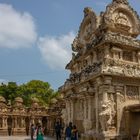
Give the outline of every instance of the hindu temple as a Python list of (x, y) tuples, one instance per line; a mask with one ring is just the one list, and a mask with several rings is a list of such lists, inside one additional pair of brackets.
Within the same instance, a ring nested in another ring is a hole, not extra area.
[(140, 20), (139, 16), (136, 11), (132, 8), (127, 0), (113, 0), (110, 4), (106, 6), (106, 10), (98, 15), (94, 12), (92, 8), (88, 7), (84, 9), (84, 17), (80, 26), (78, 33), (73, 42), (72, 47), (73, 52), (71, 61), (66, 65), (66, 69), (70, 70), (70, 74), (69, 77), (64, 84), (59, 90), (64, 96), (66, 107), (63, 113), (65, 124), (71, 122), (76, 125), (81, 135), (81, 140), (136, 140), (140, 129), (140, 40), (137, 38), (140, 34)]

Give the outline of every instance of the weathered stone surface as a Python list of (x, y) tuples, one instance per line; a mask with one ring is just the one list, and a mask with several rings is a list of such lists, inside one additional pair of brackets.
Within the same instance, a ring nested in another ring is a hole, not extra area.
[(43, 119), (47, 117), (48, 117), (48, 110), (44, 107), (40, 107), (36, 101), (34, 100), (31, 108), (29, 108), (25, 107), (23, 103), (23, 99), (19, 97), (15, 98), (15, 101), (13, 105), (11, 105), (10, 101), (7, 105), (6, 102), (6, 101), (1, 95), (0, 100), (0, 135), (29, 135), (30, 127), (31, 124), (35, 124), (39, 123), (45, 127), (46, 127), (46, 123)]
[(64, 85), (60, 88), (60, 92), (64, 95), (66, 106), (63, 117), (67, 125), (70, 121), (77, 125), (78, 128), (83, 140), (109, 140), (136, 139), (140, 126), (140, 104), (140, 41), (136, 38), (140, 33), (140, 20), (138, 15), (129, 4), (127, 0), (113, 0), (111, 4), (106, 7), (106, 11), (101, 13), (98, 17), (91, 8), (85, 8), (84, 13), (84, 18), (80, 26), (78, 34), (74, 41), (72, 45), (72, 49), (74, 52), (72, 59), (66, 67), (66, 69), (70, 69), (71, 73), (69, 77), (66, 81)]

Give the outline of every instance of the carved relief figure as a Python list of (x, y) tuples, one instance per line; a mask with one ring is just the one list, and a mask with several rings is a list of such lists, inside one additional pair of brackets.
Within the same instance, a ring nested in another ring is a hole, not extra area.
[(126, 91), (127, 99), (132, 100), (139, 99), (139, 90), (138, 86), (126, 86)]
[(107, 100), (102, 102), (101, 105), (101, 112), (99, 114), (100, 123), (103, 131), (107, 131), (111, 128), (112, 128), (113, 123), (113, 119), (116, 113), (114, 106), (115, 104), (113, 100), (113, 98), (111, 95), (110, 101), (108, 98)]
[(131, 28), (131, 26), (130, 22), (128, 18), (123, 12), (118, 12), (120, 13), (116, 13), (115, 20), (115, 25), (120, 28), (124, 30), (128, 30), (127, 31)]
[(128, 23), (128, 19), (126, 15), (121, 12), (119, 12), (115, 19), (116, 21), (116, 23), (127, 25)]

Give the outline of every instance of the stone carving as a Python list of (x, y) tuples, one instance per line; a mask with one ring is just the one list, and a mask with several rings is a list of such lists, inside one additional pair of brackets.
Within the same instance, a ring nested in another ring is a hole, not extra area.
[(85, 132), (91, 130), (92, 128), (92, 122), (89, 120), (85, 119), (83, 122), (83, 127), (84, 125)]
[[(119, 27), (121, 28), (121, 26), (123, 30), (127, 29), (127, 31), (129, 30), (129, 32), (126, 33), (131, 35), (135, 34), (137, 36), (140, 32), (140, 26), (139, 17), (135, 11), (134, 12), (133, 8), (130, 7), (128, 1), (126, 0), (113, 0), (113, 2), (107, 6), (107, 8), (104, 14), (104, 19), (105, 23), (111, 27), (110, 29), (111, 30), (112, 30), (111, 28), (117, 28), (113, 25), (115, 25), (114, 22), (113, 17), (114, 19), (114, 14), (117, 10), (118, 14), (119, 17), (119, 12), (121, 17), (120, 19), (122, 20), (118, 20), (122, 23)], [(131, 17), (132, 18), (131, 20), (133, 24), (134, 25), (130, 25), (130, 21), (129, 23), (128, 20), (128, 19), (127, 17)], [(125, 14), (122, 11), (126, 11), (124, 12), (130, 14), (126, 17)], [(132, 27), (131, 32), (129, 29), (131, 28), (129, 27)], [(123, 32), (119, 31), (117, 32), (121, 32), (123, 35)], [(120, 6), (122, 10), (120, 11)], [(126, 25), (127, 21), (128, 23), (127, 25), (127, 27)], [(123, 24), (122, 22), (123, 20), (124, 22)], [(123, 26), (124, 24), (125, 26)]]
[(103, 37), (103, 41), (112, 42), (117, 43), (122, 45), (126, 45), (135, 47), (139, 47), (140, 45), (140, 41), (132, 38), (133, 37), (127, 37), (123, 35), (109, 32), (110, 33), (108, 33), (104, 35), (103, 35), (102, 39)]
[(137, 86), (126, 86), (126, 95), (128, 100), (139, 100), (139, 87)]
[(126, 15), (121, 12), (119, 12), (117, 16), (115, 18), (116, 23), (124, 25), (127, 25), (128, 23), (128, 19)]
[(112, 128), (114, 122), (113, 121), (114, 118), (116, 113), (115, 109), (114, 105), (115, 107), (115, 104), (112, 96), (110, 100), (108, 98), (107, 100), (102, 102), (101, 105), (101, 112), (99, 113), (99, 117), (101, 125), (103, 131), (107, 131)]
[(128, 18), (124, 13), (120, 12), (119, 13), (115, 13), (117, 14), (115, 18), (115, 26), (120, 29), (124, 30), (129, 31), (131, 27), (131, 24)]
[[(74, 51), (76, 51), (72, 59), (66, 67), (71, 71), (70, 77), (66, 81), (64, 85), (60, 88), (60, 92), (62, 92), (66, 99), (67, 99), (72, 103), (74, 99), (76, 102), (66, 107), (68, 111), (68, 121), (73, 121), (77, 126), (80, 133), (81, 131), (83, 140), (95, 139), (99, 140), (112, 139), (120, 138), (118, 139), (125, 139), (124, 135), (131, 139), (127, 134), (131, 134), (129, 132), (125, 132), (127, 128), (125, 128), (126, 126), (122, 123), (126, 105), (138, 104), (138, 108), (136, 108), (136, 111), (139, 111), (139, 90), (140, 76), (140, 41), (136, 38), (140, 33), (140, 21), (139, 17), (135, 11), (131, 8), (127, 0), (113, 0), (113, 2), (107, 6), (105, 12), (101, 12), (100, 16), (97, 17), (94, 13), (91, 8), (86, 8), (84, 11), (84, 18), (82, 22), (77, 36), (74, 41), (72, 46)], [(92, 102), (90, 99), (88, 104), (85, 99), (87, 96), (92, 98)], [(76, 90), (73, 94), (68, 94), (72, 90)], [(79, 123), (83, 122), (83, 127)], [(124, 121), (127, 123), (128, 118)], [(83, 104), (81, 100), (84, 100)]]
[[(31, 120), (29, 119), (29, 125), (25, 120), (25, 119), (30, 118), (31, 118), (33, 115), (35, 119), (36, 118), (41, 117), (39, 118), (43, 119), (43, 117), (48, 115), (48, 112), (44, 112), (45, 109), (45, 111), (47, 110), (43, 107), (40, 107), (40, 105), (38, 110), (35, 110), (38, 112), (34, 112), (34, 108), (26, 108), (23, 103), (23, 99), (19, 97), (15, 98), (15, 100), (14, 104), (12, 104), (6, 103), (6, 99), (5, 101), (4, 97), (0, 96), (0, 105), (2, 102), (3, 106), (0, 106), (0, 135), (7, 135), (8, 133), (8, 129), (9, 127), (13, 130), (12, 135), (24, 135), (26, 134), (26, 130), (25, 129), (27, 126), (27, 124), (29, 128), (30, 126)], [(43, 112), (45, 113), (42, 113)]]
[(134, 64), (136, 65), (129, 63), (124, 62), (126, 61), (121, 61), (115, 60), (111, 58), (107, 58), (106, 60), (105, 58), (104, 65), (102, 68), (102, 72), (105, 73), (109, 73), (123, 75), (131, 77), (140, 77), (140, 66), (138, 64)]

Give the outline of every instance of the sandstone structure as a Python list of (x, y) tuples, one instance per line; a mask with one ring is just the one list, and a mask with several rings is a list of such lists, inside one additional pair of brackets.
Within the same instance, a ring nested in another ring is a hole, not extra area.
[(23, 103), (23, 99), (19, 97), (15, 98), (15, 101), (13, 105), (11, 105), (10, 101), (7, 105), (6, 103), (6, 99), (5, 101), (4, 97), (0, 96), (0, 135), (29, 135), (30, 133), (30, 128), (31, 124), (36, 124), (40, 123), (45, 128), (47, 128), (47, 121), (49, 117), (48, 112), (48, 111), (45, 107), (39, 106), (38, 101), (38, 100), (34, 98), (32, 102), (32, 106), (29, 108), (25, 107)]
[(78, 34), (74, 40), (72, 46), (73, 54), (72, 59), (65, 68), (71, 71), (71, 74), (62, 87), (60, 87), (60, 91), (64, 96), (66, 107), (65, 111), (63, 112), (64, 120), (67, 125), (70, 121), (77, 125), (78, 128), (81, 133), (82, 140), (126, 140), (130, 139), (132, 140), (137, 138), (140, 127), (140, 40), (137, 38), (140, 33), (140, 19), (136, 12), (129, 4), (127, 0), (113, 0), (106, 8), (105, 12), (101, 12), (98, 17), (93, 10), (89, 7), (84, 9), (84, 18), (80, 26)]

